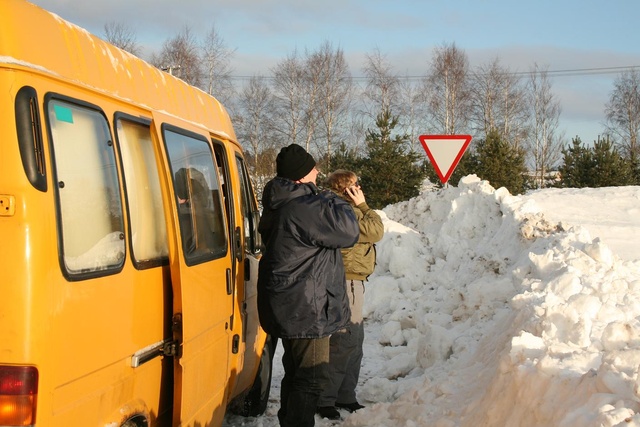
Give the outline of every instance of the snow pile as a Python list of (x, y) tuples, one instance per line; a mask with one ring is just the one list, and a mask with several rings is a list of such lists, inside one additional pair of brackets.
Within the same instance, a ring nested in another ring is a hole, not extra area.
[(531, 198), (512, 196), (504, 189), (495, 190), (486, 182), (469, 175), (456, 186), (424, 193), (409, 201), (387, 207), (382, 213), (386, 237), (377, 245), (378, 265), (366, 288), (364, 312), (367, 319), (367, 339), (359, 397), (368, 407), (349, 416), (343, 426), (421, 426), (438, 427), (471, 426), (640, 426), (638, 383), (640, 357), (640, 261), (624, 261), (581, 226), (563, 229), (564, 225), (548, 221)]

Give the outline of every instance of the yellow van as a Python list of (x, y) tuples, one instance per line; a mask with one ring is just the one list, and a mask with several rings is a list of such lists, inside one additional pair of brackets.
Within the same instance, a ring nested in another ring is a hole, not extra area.
[(257, 231), (258, 209), (244, 156), (224, 107), (212, 97), (25, 0), (0, 1), (0, 272), (0, 426), (89, 426), (122, 427), (163, 426), (219, 426), (230, 406), (247, 415), (258, 415), (266, 409), (271, 379), (272, 342), (259, 326), (256, 305), (257, 266), (261, 245)]

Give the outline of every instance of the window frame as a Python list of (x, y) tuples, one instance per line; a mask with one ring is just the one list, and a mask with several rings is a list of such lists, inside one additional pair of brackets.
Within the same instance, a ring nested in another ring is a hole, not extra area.
[[(51, 173), (53, 182), (56, 214), (56, 223), (58, 247), (58, 259), (63, 276), (69, 281), (80, 281), (117, 274), (122, 271), (125, 265), (127, 256), (126, 226), (124, 216), (124, 203), (122, 195), (122, 184), (119, 173), (118, 156), (116, 152), (112, 130), (110, 121), (104, 112), (98, 105), (57, 93), (50, 92), (45, 94), (43, 108), (49, 145), (49, 150), (51, 154)], [(95, 113), (103, 119), (103, 124), (109, 139), (106, 144), (111, 146), (113, 163), (113, 170), (120, 210), (121, 228), (119, 238), (122, 242), (123, 248), (123, 253), (119, 263), (100, 268), (92, 269), (88, 268), (75, 271), (68, 268), (66, 257), (65, 235), (64, 228), (65, 222), (63, 216), (61, 192), (61, 182), (59, 178), (59, 162), (57, 157), (60, 153), (56, 151), (55, 142), (53, 137), (52, 124), (49, 112), (49, 107), (52, 102), (59, 102), (69, 104), (75, 107)]]
[[(184, 129), (168, 123), (161, 124), (162, 140), (167, 154), (172, 185), (175, 197), (175, 205), (178, 209), (177, 215), (180, 217), (180, 200), (178, 192), (176, 175), (181, 168), (176, 169), (172, 156), (172, 151), (169, 147), (167, 139), (167, 132), (173, 133), (182, 137), (189, 138), (202, 143), (207, 147), (208, 155), (207, 160), (210, 160), (211, 173), (210, 178), (214, 178), (218, 193), (217, 202), (220, 214), (214, 221), (218, 219), (220, 220), (218, 229), (223, 231), (223, 241), (224, 245), (217, 246), (220, 250), (198, 254), (194, 254), (189, 248), (191, 245), (188, 239), (187, 230), (183, 228), (183, 223), (179, 224), (181, 239), (181, 247), (185, 261), (187, 266), (192, 266), (213, 260), (223, 258), (227, 255), (229, 248), (229, 244), (230, 238), (228, 230), (228, 220), (225, 210), (219, 173), (217, 169), (217, 162), (212, 145), (208, 138), (201, 134)], [(216, 203), (212, 194), (211, 201)]]
[[(167, 250), (167, 255), (144, 259), (138, 259), (135, 253), (135, 243), (133, 237), (134, 233), (132, 221), (130, 194), (127, 183), (127, 171), (124, 163), (123, 146), (118, 130), (119, 123), (123, 121), (148, 128), (150, 138), (153, 133), (152, 120), (149, 118), (140, 117), (117, 111), (114, 115), (114, 134), (117, 142), (116, 147), (118, 154), (118, 158), (122, 172), (122, 184), (124, 195), (125, 208), (127, 216), (127, 222), (126, 227), (130, 242), (129, 249), (130, 256), (133, 264), (136, 269), (141, 270), (152, 268), (169, 264), (168, 245), (168, 233), (166, 219), (163, 205), (162, 208), (162, 226), (165, 227), (165, 247)], [(162, 172), (155, 163), (155, 170), (160, 187), (162, 181), (161, 176)], [(159, 193), (160, 201), (164, 204), (161, 188)], [(152, 148), (154, 152), (154, 159), (157, 154), (156, 147), (152, 144)]]

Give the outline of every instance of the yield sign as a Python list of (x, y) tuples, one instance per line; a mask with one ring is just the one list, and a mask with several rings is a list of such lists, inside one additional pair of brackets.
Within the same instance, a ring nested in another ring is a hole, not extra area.
[(472, 137), (469, 135), (420, 135), (419, 139), (429, 158), (434, 167), (437, 174), (443, 185), (447, 182), (471, 141)]

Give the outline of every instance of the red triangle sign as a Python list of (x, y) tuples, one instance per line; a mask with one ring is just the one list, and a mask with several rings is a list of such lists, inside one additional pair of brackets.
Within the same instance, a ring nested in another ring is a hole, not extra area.
[(419, 139), (431, 162), (434, 168), (443, 185), (447, 182), (471, 141), (472, 137), (469, 135), (420, 135)]

